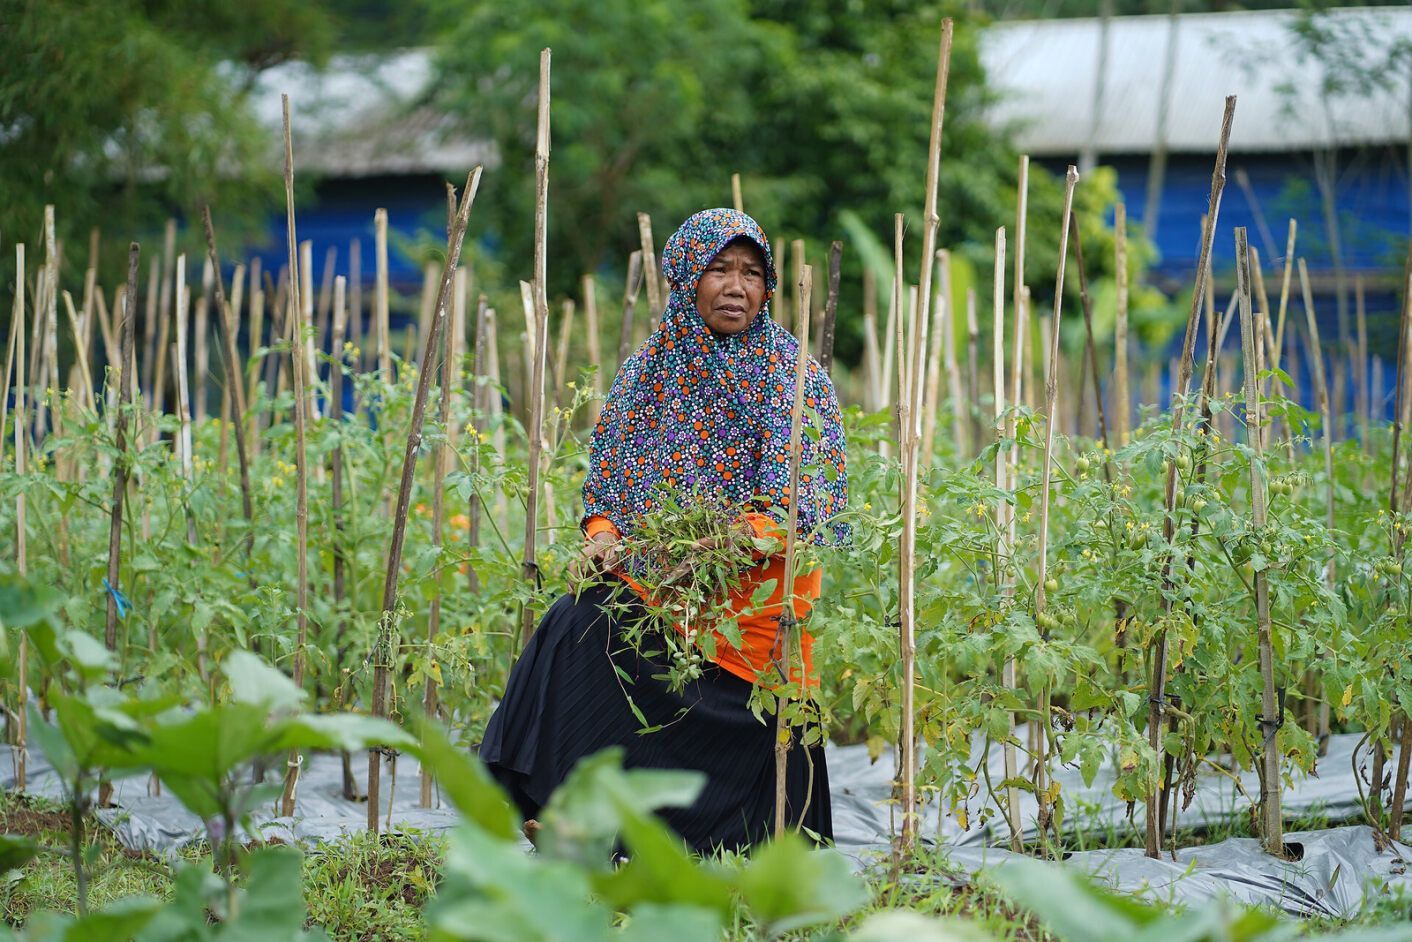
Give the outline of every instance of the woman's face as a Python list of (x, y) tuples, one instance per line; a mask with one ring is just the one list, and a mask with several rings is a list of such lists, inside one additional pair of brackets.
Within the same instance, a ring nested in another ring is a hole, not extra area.
[(709, 328), (719, 335), (731, 335), (743, 331), (752, 323), (764, 304), (766, 291), (766, 270), (764, 257), (759, 247), (746, 238), (730, 243), (715, 256), (699, 278), (696, 295), (698, 311)]

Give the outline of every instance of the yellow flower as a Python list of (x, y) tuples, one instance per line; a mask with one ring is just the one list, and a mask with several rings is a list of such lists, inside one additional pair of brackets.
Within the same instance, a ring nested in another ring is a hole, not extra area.
[(864, 511), (871, 511), (872, 507), (871, 502), (865, 502), (863, 506)]

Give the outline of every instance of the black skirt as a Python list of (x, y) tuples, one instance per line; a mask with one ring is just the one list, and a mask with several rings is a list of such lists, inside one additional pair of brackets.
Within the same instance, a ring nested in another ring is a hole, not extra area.
[[(625, 748), (625, 767), (700, 770), (707, 784), (691, 807), (661, 810), (661, 817), (695, 850), (740, 849), (768, 839), (773, 830), (775, 794), (774, 721), (760, 722), (748, 707), (752, 684), (708, 663), (701, 677), (676, 694), (667, 687), (662, 666), (642, 657), (623, 640), (618, 613), (637, 599), (620, 583), (587, 587), (577, 600), (570, 594), (555, 601), (510, 674), (504, 696), (489, 722), (479, 754), (527, 818), (534, 818), (579, 760), (612, 745)], [(823, 747), (795, 745), (790, 751), (786, 777), (787, 820), (826, 841), (832, 841), (832, 817)], [(662, 726), (646, 734), (628, 701), (629, 696), (649, 726)], [(613, 596), (614, 608), (603, 608)]]

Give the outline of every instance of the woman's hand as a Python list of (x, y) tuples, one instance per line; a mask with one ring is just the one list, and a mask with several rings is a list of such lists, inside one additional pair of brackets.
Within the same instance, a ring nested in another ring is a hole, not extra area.
[(569, 588), (575, 592), (585, 584), (609, 573), (620, 565), (623, 551), (620, 538), (611, 531), (604, 531), (585, 542), (579, 555), (569, 567)]

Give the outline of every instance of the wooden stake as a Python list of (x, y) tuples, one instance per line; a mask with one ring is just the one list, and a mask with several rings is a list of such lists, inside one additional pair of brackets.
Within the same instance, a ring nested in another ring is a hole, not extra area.
[[(177, 439), (177, 450), (183, 474), (188, 487), (194, 487), (194, 470), (192, 450), (192, 431), (188, 377), (183, 366), (187, 361), (187, 318), (189, 307), (189, 290), (186, 283), (186, 257), (184, 253), (177, 257), (175, 269), (176, 318), (176, 336), (173, 354), (174, 360), (173, 374), (177, 384), (177, 404), (180, 429)], [(193, 513), (187, 508), (187, 528), (188, 544), (195, 545), (197, 537)], [(205, 651), (205, 645), (198, 639), (198, 649)]]
[(1297, 221), (1291, 217), (1288, 224), (1287, 242), (1281, 286), (1280, 299), (1275, 330), (1274, 355), (1270, 362), (1271, 368), (1280, 368), (1280, 354), (1283, 349), (1287, 310), (1294, 262), (1294, 253), (1297, 231)]
[(863, 276), (864, 359), (868, 411), (876, 412), (883, 408), (882, 391), (883, 374), (878, 336), (878, 324), (876, 298), (876, 280), (872, 269), (865, 265)]
[[(1283, 722), (1276, 694), (1272, 632), (1266, 569), (1261, 568), (1254, 572), (1260, 669), (1263, 683), (1260, 727), (1263, 732), (1260, 817), (1262, 822), (1262, 842), (1268, 854), (1284, 858), (1281, 809), (1280, 753), (1276, 735)], [(1245, 227), (1236, 227), (1236, 256), (1245, 380), (1244, 385), (1246, 424), (1251, 431), (1248, 444), (1252, 451), (1251, 474), (1252, 528), (1257, 532), (1266, 526), (1266, 483), (1260, 432), (1262, 413), (1259, 391), (1256, 344), (1260, 342), (1254, 331), (1248, 267), (1250, 258)], [(1304, 278), (1302, 259), (1300, 277)]]
[[(1318, 326), (1305, 260), (1301, 257), (1298, 261), (1300, 282), (1306, 317), (1308, 356), (1311, 363), (1317, 401), (1322, 423), (1322, 439), (1326, 480), (1326, 526), (1331, 534), (1335, 529), (1335, 504), (1336, 500), (1332, 440), (1332, 416), (1330, 406), (1330, 399)], [(1325, 585), (1332, 594), (1337, 591), (1335, 554), (1331, 551), (1325, 565)]]
[[(1071, 165), (1067, 172), (1053, 310), (1050, 321), (1048, 361), (1046, 376), (1044, 454), (1041, 475), (1038, 562), (1035, 593), (1036, 615), (1043, 613), (1047, 602), (1045, 584), (1048, 577), (1047, 553), (1050, 512), (1050, 489), (1059, 366), (1059, 343), (1068, 237), (1071, 230), (1073, 195), (1079, 176), (1076, 167)], [(1046, 835), (1052, 823), (1052, 800), (1047, 783), (1050, 721), (1050, 692), (1047, 686), (1041, 691), (1039, 709), (1039, 755), (1037, 759), (1035, 780), (1039, 809), (1039, 827), (1041, 846), (1047, 845)]]
[[(459, 376), (459, 363), (456, 353), (456, 339), (462, 332), (465, 312), (466, 270), (458, 267), (453, 276), (453, 300), (450, 330), (444, 335), (438, 410), (438, 423), (442, 430), (442, 436), (433, 453), (432, 505), (432, 543), (437, 552), (437, 567), (442, 565), (441, 554), (444, 538), (445, 504), (444, 479), (456, 450), (457, 426), (452, 403), (452, 390)], [(427, 634), (427, 658), (430, 664), (435, 664), (435, 643), (440, 627), (442, 604), (441, 580), (438, 574), (433, 596), (429, 603)], [(437, 716), (437, 687), (432, 671), (426, 669), (423, 696), (423, 712), (430, 721)], [(433, 778), (424, 766), (420, 774), (420, 807), (433, 808)], [(432, 369), (433, 361), (425, 360), (425, 369)]]
[(941, 276), (941, 289), (944, 294), (946, 317), (943, 341), (944, 367), (947, 375), (952, 417), (953, 440), (958, 456), (963, 458), (971, 453), (971, 445), (968, 438), (968, 426), (967, 415), (970, 410), (963, 396), (961, 380), (955, 346), (955, 323), (950, 270), (950, 254), (942, 249), (939, 253)]
[(646, 283), (650, 327), (649, 332), (655, 330), (662, 312), (664, 300), (661, 296), (661, 284), (654, 244), (650, 217), (647, 213), (639, 212), (637, 217), (641, 247), (642, 272)]
[(743, 212), (743, 201), (741, 185), (741, 178), (739, 173), (733, 173), (731, 176), (731, 183), (733, 207), (738, 212)]
[[(522, 573), (523, 578), (537, 590), (541, 585), (536, 555), (540, 472), (543, 437), (544, 377), (546, 358), (548, 317), (546, 291), (547, 236), (546, 232), (550, 135), (550, 49), (541, 51), (536, 150), (536, 191), (535, 214), (534, 284), (535, 320), (532, 346), (533, 356), (526, 428), (529, 439), (527, 477), (525, 540)], [(527, 644), (535, 625), (534, 605), (524, 604), (521, 611), (520, 647)], [(650, 221), (645, 213), (638, 213), (639, 227), (643, 242), (644, 260), (649, 259), (652, 251)], [(655, 276), (655, 259), (647, 273), (650, 302), (655, 316), (661, 314), (657, 299), (659, 283)]]
[(827, 295), (818, 348), (820, 365), (827, 375), (832, 373), (833, 357), (836, 327), (837, 306), (841, 273), (841, 256), (843, 248), (843, 241), (833, 241), (830, 248), (827, 287)]
[[(417, 372), (417, 384), (393, 520), (393, 527), (387, 559), (377, 643), (374, 653), (374, 675), (371, 712), (375, 716), (386, 716), (388, 678), (397, 632), (396, 615), (397, 589), (417, 454), (422, 441), (422, 429), (433, 368), (423, 368)], [(447, 256), (435, 305), (435, 311), (422, 353), (421, 362), (429, 365), (434, 362), (437, 343), (442, 332), (455, 271), (458, 264), (471, 209), (481, 177), (482, 168), (476, 167), (468, 177), (449, 238)], [(367, 782), (368, 806), (368, 830), (375, 834), (379, 831), (381, 752), (370, 749)]]
[(974, 286), (968, 286), (966, 290), (967, 344), (967, 400), (969, 404), (972, 452), (961, 457), (969, 459), (982, 442), (981, 417), (979, 406), (981, 395), (980, 383), (979, 348), (980, 339), (977, 309), (977, 296)]
[(379, 374), (382, 382), (391, 382), (391, 347), (389, 321), (388, 246), (388, 219), (386, 209), (380, 208), (375, 211), (375, 252), (376, 260), (375, 311)]
[(623, 311), (620, 326), (618, 349), (618, 369), (620, 370), (633, 349), (633, 321), (643, 277), (643, 253), (638, 249), (630, 255), (626, 278)]
[(1370, 449), (1369, 434), (1371, 422), (1371, 391), (1368, 369), (1368, 358), (1369, 354), (1364, 283), (1361, 274), (1355, 276), (1355, 306), (1356, 328), (1355, 368), (1354, 379), (1357, 386), (1356, 407), (1360, 444), (1365, 451)]
[(567, 375), (570, 342), (576, 305), (572, 299), (565, 299), (561, 308), (563, 312), (556, 352), (553, 374), (554, 394), (556, 405), (563, 409), (564, 403), (564, 392)]
[[(347, 619), (344, 608), (347, 592), (347, 573), (346, 522), (344, 504), (344, 457), (342, 443), (344, 414), (343, 407), (343, 376), (347, 363), (343, 345), (348, 318), (347, 299), (347, 281), (339, 275), (334, 284), (332, 342), (333, 360), (330, 373), (329, 419), (337, 434), (331, 454), (330, 490), (332, 523), (332, 581), (335, 627), (334, 671), (340, 685), (345, 681), (348, 652)], [(345, 800), (356, 801), (360, 796), (349, 753), (343, 752), (341, 756), (342, 794)], [(358, 364), (355, 360), (352, 367), (357, 370)]]
[(127, 485), (129, 459), (128, 444), (132, 384), (129, 379), (129, 365), (134, 357), (135, 337), (135, 308), (140, 247), (138, 243), (132, 242), (129, 249), (127, 289), (123, 299), (119, 332), (121, 338), (120, 357), (114, 373), (117, 392), (117, 415), (115, 425), (117, 455), (112, 469), (113, 485), (111, 505), (107, 573), (108, 591), (106, 601), (105, 645), (110, 652), (117, 651), (117, 593), (120, 588), (119, 574), (120, 566), (123, 506)]
[[(218, 321), (223, 347), (221, 356), (225, 388), (230, 391), (242, 506), (246, 529), (244, 544), (245, 557), (248, 564), (254, 548), (253, 499), (250, 471), (250, 457), (246, 442), (246, 425), (247, 403), (237, 344), (238, 323), (230, 306), (226, 301), (214, 230), (209, 206), (203, 206), (203, 224), (207, 245), (206, 267), (213, 272)], [(288, 196), (290, 203), (290, 228), (292, 234), (292, 196)], [(255, 578), (253, 573), (249, 578), (253, 588)], [(292, 174), (292, 152), (288, 157)], [(296, 402), (300, 396), (296, 389)], [(263, 304), (263, 292), (260, 297)]]
[(1126, 446), (1129, 440), (1131, 424), (1132, 395), (1129, 384), (1128, 348), (1128, 298), (1129, 294), (1126, 243), (1126, 215), (1124, 202), (1120, 201), (1115, 205), (1115, 266), (1116, 288), (1116, 317), (1114, 339), (1114, 366), (1113, 399), (1116, 420), (1115, 437), (1118, 448)]
[[(1236, 96), (1226, 96), (1224, 111), (1207, 212), (1197, 266), (1197, 272), (1179, 366), (1178, 380), (1173, 389), (1172, 426), (1174, 433), (1184, 429), (1184, 410), (1193, 368), (1193, 352), (1210, 263), (1211, 251), (1225, 179), (1226, 159), (1236, 100)], [(1167, 661), (1166, 630), (1157, 630), (1151, 644), (1153, 652), (1149, 692), (1148, 740), (1154, 754), (1161, 755)], [(1160, 853), (1162, 837), (1160, 828), (1158, 787), (1153, 782), (1146, 802), (1146, 854), (1155, 860)], [(1170, 546), (1175, 535), (1176, 521), (1176, 463), (1171, 461), (1165, 483), (1164, 544)], [(1163, 582), (1166, 589), (1171, 587), (1173, 558), (1168, 552), (1163, 565)], [(1170, 615), (1172, 592), (1163, 590), (1163, 615)], [(1242, 256), (1241, 263), (1248, 264), (1248, 256)]]
[[(925, 394), (921, 422), (921, 433), (920, 460), (929, 468), (935, 459), (935, 433), (938, 420), (942, 363), (942, 349), (944, 337), (951, 329), (949, 277), (949, 261), (945, 250), (938, 250), (938, 269), (942, 287), (937, 291), (932, 308), (932, 328), (929, 332), (925, 381)], [(963, 455), (963, 451), (958, 444), (958, 453)]]
[[(25, 407), (27, 395), (26, 382), (26, 356), (24, 330), (25, 292), (25, 244), (16, 243), (16, 278), (14, 307), (11, 329), (11, 348), (15, 354), (16, 370), (14, 430), (15, 475), (21, 477), (27, 473), (26, 454), (28, 434)], [(19, 634), (17, 657), (16, 721), (15, 752), (16, 791), (23, 793), (27, 778), (28, 634), (22, 630)], [(21, 578), (28, 577), (27, 544), (26, 491), (20, 487), (15, 496), (15, 549), (16, 569)], [(8, 399), (8, 375), (6, 389), (0, 392), (0, 398)], [(135, 255), (132, 264), (132, 277), (135, 281)], [(4, 423), (0, 422), (0, 433)]]
[(209, 314), (209, 299), (211, 292), (213, 273), (209, 257), (203, 265), (201, 293), (195, 308), (195, 320), (193, 342), (194, 346), (195, 380), (195, 399), (194, 408), (195, 420), (198, 425), (204, 425), (207, 415), (208, 398), (207, 387), (209, 379), (209, 345), (208, 336)]
[(589, 428), (597, 424), (602, 404), (604, 366), (601, 356), (599, 328), (596, 301), (596, 281), (592, 275), (584, 275), (582, 279), (582, 289), (586, 323), (588, 358), (593, 367), (591, 391), (594, 397), (587, 405), (587, 417)]
[(782, 659), (774, 665), (780, 677), (781, 686), (776, 690), (775, 799), (774, 833), (776, 838), (782, 836), (787, 825), (786, 791), (788, 756), (793, 740), (792, 732), (786, 722), (783, 700), (789, 696), (789, 687), (798, 669), (801, 701), (807, 695), (808, 680), (799, 661), (798, 623), (795, 590), (795, 570), (802, 453), (804, 391), (807, 377), (810, 307), (809, 303), (812, 284), (812, 270), (805, 265), (795, 295), (798, 350), (795, 367), (795, 392), (791, 418), (789, 501), (784, 553), (782, 602), (778, 628), (784, 638)]
[[(296, 502), (295, 512), (297, 568), (296, 603), (296, 636), (292, 682), (302, 691), (309, 603), (306, 422), (308, 418), (305, 401), (307, 359), (304, 344), (306, 324), (302, 294), (307, 286), (300, 263), (308, 263), (308, 243), (301, 247), (296, 238), (290, 105), (288, 95), (282, 95), (284, 142), (284, 170), (289, 274), (288, 317), (291, 321), (290, 338), (291, 373), (294, 393), (293, 413), (295, 430)], [(298, 783), (302, 761), (297, 748), (290, 750), (287, 761), (281, 805), (281, 815), (292, 816), (295, 810)]]
[[(491, 411), (490, 397), (494, 396), (498, 404), (499, 389), (488, 382), (488, 349), (493, 313), (488, 307), (487, 300), (483, 294), (478, 301), (472, 373), (475, 385), (472, 401), (474, 405), (472, 422), (476, 440), (471, 451), (471, 474), (477, 473), (481, 465), (482, 440)], [(480, 494), (473, 487), (468, 500), (468, 555), (474, 556), (479, 547), (482, 509)], [(467, 567), (468, 588), (472, 597), (480, 594), (480, 580), (474, 558)]]
[[(1003, 494), (997, 498), (995, 514), (995, 574), (998, 585), (1007, 596), (1012, 595), (1012, 544), (1007, 538), (1012, 510), (1004, 492), (1011, 488), (1008, 462), (1009, 450), (1004, 447), (1004, 440), (1012, 434), (1006, 414), (1004, 339), (1005, 307), (1005, 266), (1006, 232), (1003, 226), (996, 230), (993, 282), (993, 348), (992, 369), (994, 412), (994, 429), (998, 447), (996, 453), (995, 486)], [(1005, 817), (1011, 833), (1011, 849), (1018, 853), (1023, 849), (1018, 788), (1011, 783), (1005, 787)], [(1004, 772), (1006, 781), (1013, 783), (1018, 777), (1014, 712), (1007, 712), (1008, 735), (1003, 745)], [(1010, 690), (1017, 688), (1014, 658), (1007, 658), (1003, 670), (1003, 685)]]
[[(1080, 229), (1076, 215), (1070, 215), (1069, 231), (1074, 241), (1074, 256), (1079, 282), (1081, 306), (1085, 327), (1085, 340), (1089, 370), (1094, 393), (1099, 440), (1105, 451), (1105, 475), (1111, 481), (1111, 468), (1106, 459), (1106, 453), (1110, 446), (1107, 414), (1100, 377), (1093, 325), (1092, 308), (1083, 256)], [(1056, 319), (1053, 329), (1057, 335), (1058, 323)], [(1082, 414), (1082, 403), (1077, 407)]]

